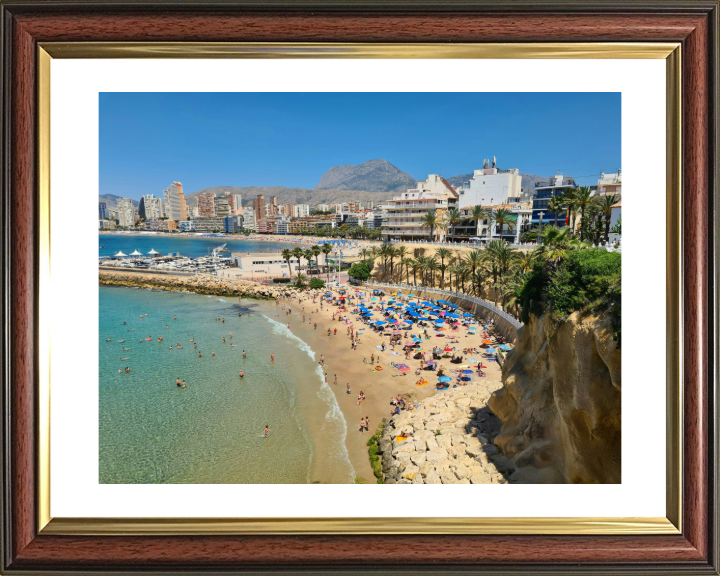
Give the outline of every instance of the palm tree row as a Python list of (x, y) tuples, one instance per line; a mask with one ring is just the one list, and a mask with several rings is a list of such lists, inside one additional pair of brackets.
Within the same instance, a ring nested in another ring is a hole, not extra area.
[(282, 258), (288, 263), (289, 271), (289, 276), (293, 275), (291, 260), (293, 258), (297, 258), (298, 262), (298, 268), (300, 267), (302, 258), (304, 258), (307, 262), (306, 268), (308, 268), (311, 261), (315, 260), (317, 264), (317, 258), (321, 253), (325, 255), (325, 261), (326, 271), (329, 280), (329, 269), (327, 257), (332, 250), (332, 245), (325, 243), (321, 246), (316, 244), (304, 249), (301, 247), (296, 247), (292, 249), (287, 248), (282, 250)]
[(452, 250), (444, 247), (437, 249), (432, 256), (425, 256), (422, 249), (416, 250), (417, 256), (413, 258), (409, 256), (407, 248), (402, 245), (396, 246), (386, 243), (369, 250), (363, 249), (360, 253), (364, 260), (370, 256), (379, 258), (382, 264), (376, 277), (381, 282), (398, 282), (419, 287), (434, 287), (492, 300), (497, 305), (519, 316), (519, 304), (513, 296), (539, 261), (553, 265), (569, 251), (585, 248), (589, 245), (572, 236), (569, 228), (558, 228), (549, 224), (542, 231), (542, 244), (533, 250), (524, 252), (513, 247), (501, 240), (490, 241), (484, 249), (465, 252)]
[[(610, 225), (612, 213), (612, 207), (620, 198), (613, 194), (602, 196), (593, 196), (593, 192), (589, 186), (565, 189), (561, 194), (550, 199), (546, 210), (554, 215), (554, 223), (557, 228), (558, 214), (565, 213), (565, 219), (571, 231), (579, 230), (579, 241), (591, 240), (595, 244), (599, 244), (602, 238), (607, 243), (609, 239)], [(580, 219), (578, 225), (578, 215)]]

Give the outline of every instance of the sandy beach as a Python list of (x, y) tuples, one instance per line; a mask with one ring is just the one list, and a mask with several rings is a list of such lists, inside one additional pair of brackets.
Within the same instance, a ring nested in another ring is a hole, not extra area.
[[(420, 376), (416, 375), (422, 361), (410, 355), (406, 360), (404, 346), (406, 330), (401, 330), (402, 344), (392, 349), (388, 335), (392, 330), (376, 333), (352, 313), (354, 306), (346, 306), (347, 312), (338, 313), (340, 306), (324, 303), (320, 310), (320, 292), (300, 292), (279, 301), (276, 318), (288, 324), (291, 331), (310, 345), (318, 356), (323, 355), (328, 382), (335, 395), (348, 427), (346, 445), (356, 475), (371, 482), (375, 481), (369, 461), (366, 443), (384, 418), (390, 417), (391, 408), (390, 399), (399, 395), (410, 404), (436, 394), (437, 372), (423, 370)], [(454, 347), (455, 353), (464, 357), (462, 365), (476, 366), (478, 362), (467, 362), (468, 357), (482, 361), (487, 380), (500, 380), (501, 370), (497, 362), (482, 359), (480, 353), (463, 354), (463, 348), (479, 349), (484, 334), (481, 325), (474, 336), (464, 327), (446, 331), (454, 337), (438, 337), (429, 329), (430, 339), (422, 340), (427, 359), (432, 359), (432, 346)], [(371, 289), (362, 288), (357, 294), (365, 294), (366, 305), (384, 304), (393, 299), (389, 294), (371, 303)], [(448, 371), (459, 367), (450, 363), (450, 355), (438, 361), (438, 368), (454, 378), (458, 374)], [(361, 337), (354, 351), (348, 331), (352, 326)], [(359, 432), (360, 419), (369, 416), (369, 432)], [(403, 373), (389, 364), (407, 364), (410, 370)], [(416, 327), (408, 332), (408, 336), (422, 332), (423, 328)], [(358, 405), (358, 395), (362, 390), (366, 399)], [(422, 378), (428, 381), (427, 385), (417, 386), (416, 382)], [(355, 289), (349, 286), (347, 295), (356, 295)], [(377, 349), (383, 342), (387, 347), (384, 352)], [(375, 364), (369, 364), (372, 354), (375, 358)], [(339, 295), (338, 288), (333, 288), (333, 295)], [(351, 303), (359, 302), (359, 297), (353, 297)], [(376, 321), (381, 316), (375, 315), (371, 320)], [(349, 323), (344, 322), (343, 316), (348, 317)], [(495, 344), (495, 338), (491, 335), (489, 339)], [(346, 393), (349, 382), (351, 393)], [(383, 370), (375, 370), (378, 364)], [(337, 386), (333, 385), (337, 374)], [(458, 341), (446, 346), (452, 340)]]

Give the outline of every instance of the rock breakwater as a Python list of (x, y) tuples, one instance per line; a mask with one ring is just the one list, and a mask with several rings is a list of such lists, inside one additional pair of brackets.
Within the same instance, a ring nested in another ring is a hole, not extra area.
[(218, 277), (208, 275), (188, 276), (177, 276), (162, 274), (99, 270), (99, 284), (104, 285), (110, 285), (176, 291), (182, 291), (210, 295), (222, 295), (239, 296), (249, 298), (272, 299), (282, 296), (283, 290), (278, 288), (245, 281)]
[[(490, 395), (501, 386), (501, 382), (480, 380), (463, 387), (451, 388), (424, 400), (413, 410), (402, 412), (390, 419), (379, 442), (385, 484), (470, 484), (507, 483), (504, 472), (493, 460), (499, 449), (492, 442), (501, 429), (501, 422), (486, 405)], [(402, 433), (413, 433), (406, 439), (397, 439)]]

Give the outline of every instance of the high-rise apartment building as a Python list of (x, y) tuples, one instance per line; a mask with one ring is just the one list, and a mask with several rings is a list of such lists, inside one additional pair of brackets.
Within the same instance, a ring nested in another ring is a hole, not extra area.
[(277, 206), (277, 196), (271, 196), (270, 199), (270, 203), (273, 205)]
[(163, 192), (165, 207), (165, 213), (168, 218), (175, 221), (187, 220), (187, 208), (181, 182), (174, 182)]
[(266, 214), (265, 206), (264, 195), (257, 195), (256, 199), (253, 200), (253, 206), (256, 218), (256, 222), (257, 221), (263, 218)]
[(214, 205), (215, 215), (219, 217), (224, 217), (232, 215), (231, 207), (230, 206), (228, 196), (216, 196), (214, 199)]
[(216, 215), (215, 210), (215, 198), (216, 198), (214, 193), (209, 192), (200, 194), (197, 197), (198, 215), (201, 217), (211, 217)]
[(162, 199), (155, 197), (151, 194), (141, 197), (138, 208), (138, 212), (139, 216), (143, 217), (147, 220), (160, 218), (164, 216), (164, 203)]
[(310, 212), (310, 208), (309, 205), (301, 205), (297, 204), (292, 206), (292, 217), (300, 217), (309, 216)]
[(241, 195), (234, 194), (230, 194), (226, 196), (228, 200), (230, 206), (231, 214), (234, 215), (242, 215), (242, 202)]
[(119, 225), (125, 227), (133, 227), (135, 223), (135, 211), (133, 199), (122, 198), (117, 200), (117, 205)]
[(108, 213), (107, 206), (106, 202), (99, 202), (99, 220), (103, 220), (108, 218)]

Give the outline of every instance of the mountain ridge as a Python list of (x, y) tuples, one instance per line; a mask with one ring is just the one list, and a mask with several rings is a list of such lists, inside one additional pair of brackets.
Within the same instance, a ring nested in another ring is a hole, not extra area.
[(314, 190), (364, 190), (374, 192), (390, 192), (403, 191), (414, 186), (417, 180), (411, 175), (384, 159), (373, 159), (358, 165), (346, 164), (332, 167), (323, 174)]

